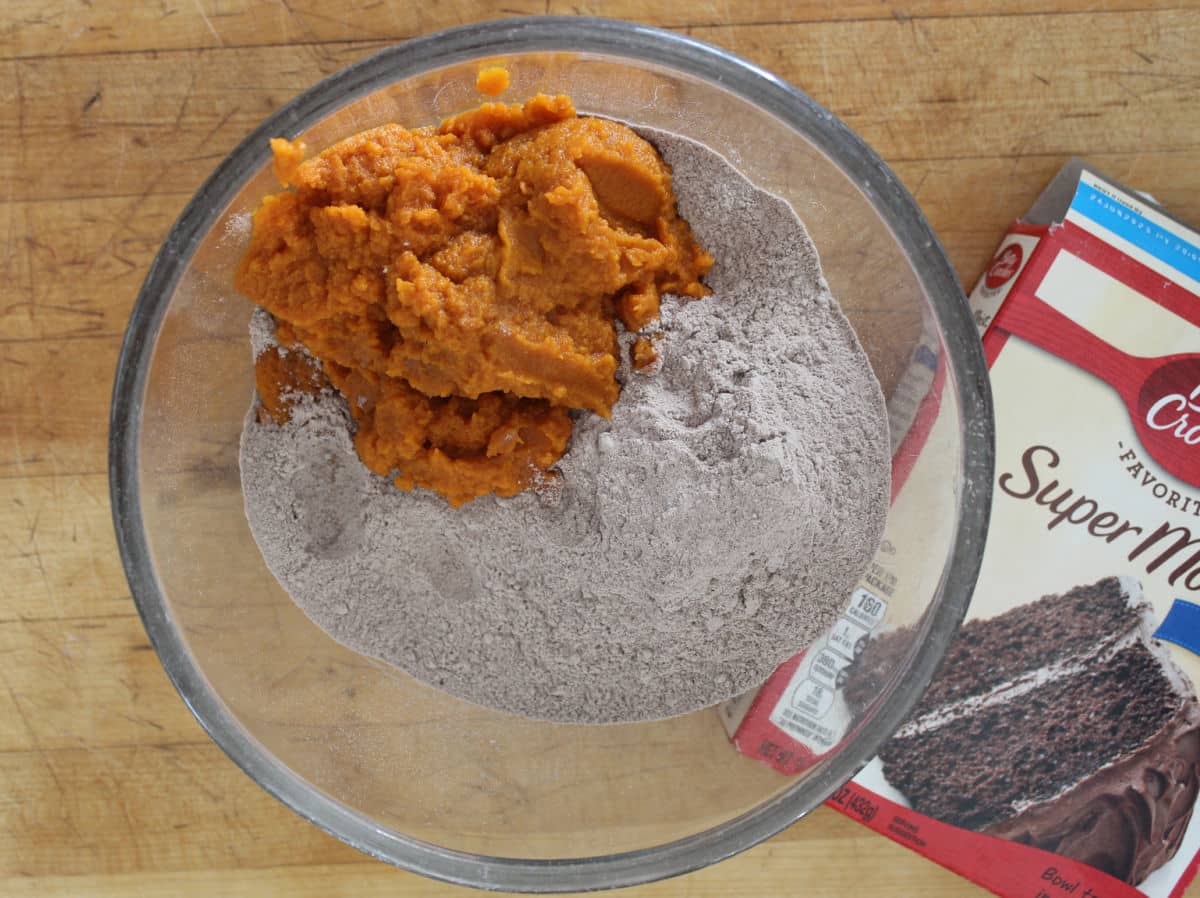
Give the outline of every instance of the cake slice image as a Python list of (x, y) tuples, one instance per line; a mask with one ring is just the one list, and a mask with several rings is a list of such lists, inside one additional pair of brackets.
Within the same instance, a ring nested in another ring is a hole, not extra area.
[[(916, 811), (943, 822), (1054, 852), (1090, 865), (1134, 885), (1175, 855), (1190, 820), (1200, 781), (1200, 711), (1191, 682), (1171, 660), (1167, 648), (1152, 638), (1152, 610), (1135, 579), (1111, 577), (1022, 605), (993, 618), (971, 621), (963, 626), (940, 671), (913, 715), (880, 752), (883, 774)], [(863, 654), (861, 673), (869, 676), (871, 657), (888, 655), (888, 641), (903, 638), (901, 630), (882, 637)]]

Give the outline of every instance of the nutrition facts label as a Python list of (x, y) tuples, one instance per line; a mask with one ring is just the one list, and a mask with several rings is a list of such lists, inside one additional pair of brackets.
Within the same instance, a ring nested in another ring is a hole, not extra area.
[(870, 634), (885, 619), (888, 602), (861, 586), (853, 593), (848, 607), (831, 629), (824, 641), (813, 645), (800, 664), (770, 715), (771, 722), (818, 755), (829, 750), (842, 739), (850, 722), (850, 715), (839, 695), (851, 663), (862, 654)]

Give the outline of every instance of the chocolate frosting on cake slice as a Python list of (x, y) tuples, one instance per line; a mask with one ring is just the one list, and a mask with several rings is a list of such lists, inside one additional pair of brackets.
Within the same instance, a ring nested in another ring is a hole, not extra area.
[[(1200, 707), (1187, 677), (1171, 662), (1167, 649), (1152, 638), (1152, 611), (1135, 580), (1113, 577), (1018, 607), (997, 617), (968, 623), (915, 714), (880, 753), (885, 777), (919, 811), (944, 822), (1028, 844), (1087, 863), (1134, 884), (1174, 855), (1189, 821), (1200, 783)], [(881, 657), (890, 651), (884, 643), (877, 650)]]
[(1200, 783), (1200, 708), (1190, 699), (1148, 740), (1062, 794), (1028, 806), (1014, 816), (983, 828), (987, 833), (1054, 852), (1088, 864), (1134, 885), (1175, 856), (1189, 824)]

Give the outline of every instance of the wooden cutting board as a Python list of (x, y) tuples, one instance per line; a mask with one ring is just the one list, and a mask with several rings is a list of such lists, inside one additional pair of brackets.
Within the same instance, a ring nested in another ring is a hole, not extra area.
[[(318, 0), (159, 0), (153, 3), (8, 0), (0, 13), (0, 563), (0, 894), (7, 896), (422, 896), (466, 893), (375, 863), (308, 825), (261, 791), (213, 746), (174, 693), (145, 637), (122, 575), (109, 520), (105, 452), (109, 393), (122, 330), (147, 266), (174, 218), (211, 168), (270, 111), (320, 78), (385, 45), (428, 31), (500, 14), (584, 13), (636, 19), (688, 33), (747, 57), (811, 93), (870, 142), (916, 195), (965, 282), (973, 282), (1004, 231), (1069, 155), (1080, 153), (1120, 180), (1148, 191), (1188, 221), (1200, 222), (1200, 6), (1168, 0), (1108, 0), (1097, 14), (1083, 0), (1000, 0), (987, 4), (933, 0), (664, 1), (510, 0), (504, 9), (476, 0), (323, 3)], [(703, 872), (627, 892), (654, 898), (873, 894), (978, 895), (983, 891), (824, 809), (758, 848)]]

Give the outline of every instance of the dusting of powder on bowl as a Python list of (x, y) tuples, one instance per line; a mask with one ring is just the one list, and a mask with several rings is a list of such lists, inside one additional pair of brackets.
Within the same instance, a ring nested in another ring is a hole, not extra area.
[[(537, 718), (580, 723), (607, 723), (668, 717), (713, 704), (758, 684), (780, 663), (811, 642), (835, 620), (878, 543), (888, 507), (890, 451), (884, 400), (861, 346), (827, 289), (812, 242), (788, 203), (755, 188), (719, 155), (683, 137), (640, 128), (672, 167), (680, 211), (717, 261), (707, 281), (714, 294), (702, 301), (665, 299), (654, 374), (634, 373), (628, 360), (633, 336), (622, 335), (623, 391), (610, 420), (581, 412), (556, 480), (508, 499), (485, 496), (456, 509), (424, 489), (406, 493), (365, 469), (355, 453), (345, 401), (333, 391), (297, 403), (287, 426), (259, 422), (252, 408), (241, 441), (241, 469), (248, 521), (269, 568), (304, 611), (337, 640), (466, 700)], [(259, 311), (251, 328), (256, 353), (270, 343), (270, 317)]]

